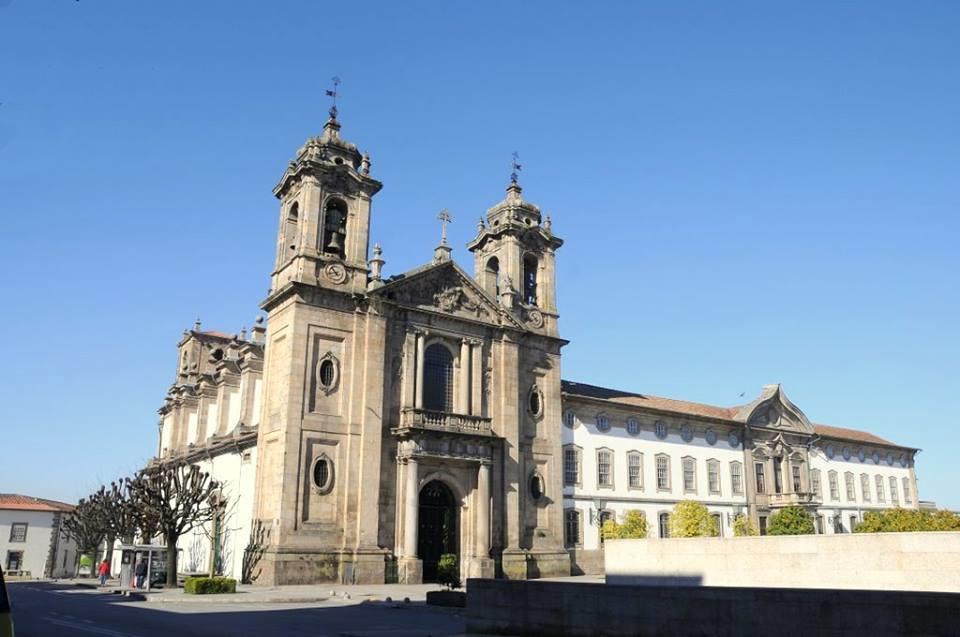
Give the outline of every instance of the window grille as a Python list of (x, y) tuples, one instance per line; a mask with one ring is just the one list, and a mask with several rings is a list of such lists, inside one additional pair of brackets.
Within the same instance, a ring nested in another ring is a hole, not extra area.
[(642, 456), (638, 453), (634, 452), (629, 454), (628, 455), (628, 464), (629, 486), (631, 488), (638, 489), (642, 488)]
[(670, 490), (670, 476), (669, 457), (665, 455), (657, 455), (656, 460), (657, 488), (661, 490)]
[(423, 397), (425, 409), (433, 411), (446, 412), (451, 412), (453, 407), (453, 357), (447, 348), (440, 344), (435, 343), (427, 348), (424, 355), (424, 388)]
[(597, 481), (599, 486), (612, 486), (612, 453), (606, 450), (602, 450), (597, 452)]
[(743, 494), (742, 469), (742, 465), (738, 462), (732, 462), (730, 465), (732, 493), (737, 494)]

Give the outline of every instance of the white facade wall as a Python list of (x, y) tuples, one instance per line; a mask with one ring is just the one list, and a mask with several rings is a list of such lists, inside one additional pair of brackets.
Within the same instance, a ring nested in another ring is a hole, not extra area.
[[(22, 550), (23, 554), (20, 571), (26, 571), (36, 578), (44, 577), (46, 567), (50, 554), (52, 534), (56, 532), (54, 525), (55, 514), (47, 511), (36, 511), (9, 509), (1, 509), (0, 514), (0, 569), (7, 570), (9, 552)], [(68, 577), (73, 575), (77, 557), (75, 543), (62, 537), (57, 541), (52, 577)], [(16, 523), (27, 523), (26, 537), (24, 542), (11, 542), (11, 527)]]
[[(659, 536), (658, 517), (660, 513), (670, 513), (677, 502), (688, 498), (704, 503), (710, 512), (721, 514), (721, 535), (733, 535), (732, 521), (735, 514), (746, 511), (745, 481), (748, 477), (743, 466), (742, 442), (731, 448), (726, 429), (719, 426), (712, 429), (718, 437), (712, 446), (705, 439), (705, 427), (693, 428), (693, 439), (686, 443), (676, 428), (669, 428), (665, 439), (657, 439), (650, 416), (633, 416), (621, 417), (606, 413), (610, 427), (606, 433), (597, 429), (596, 413), (578, 407), (574, 411), (574, 428), (562, 425), (564, 448), (572, 444), (579, 448), (581, 460), (580, 486), (564, 486), (564, 509), (575, 508), (580, 511), (582, 543), (580, 549), (589, 550), (601, 548), (599, 514), (601, 509), (612, 513), (619, 523), (628, 510), (640, 510), (645, 514), (651, 538)], [(598, 485), (597, 452), (601, 449), (613, 451), (613, 487)], [(628, 455), (631, 451), (642, 454), (642, 488), (630, 487), (628, 473)], [(661, 454), (669, 458), (670, 474), (670, 489), (657, 488), (656, 457)], [(684, 491), (683, 458), (692, 458), (695, 466), (695, 491)], [(719, 465), (720, 493), (711, 493), (708, 487), (708, 461), (717, 461)], [(732, 492), (731, 462), (740, 462), (743, 479), (739, 495)], [(640, 427), (636, 436), (628, 433), (625, 423), (627, 417), (637, 418)]]
[[(244, 550), (248, 546), (253, 510), (253, 500), (257, 449), (255, 445), (238, 452), (229, 452), (195, 462), (201, 471), (209, 472), (212, 478), (222, 484), (223, 493), (228, 499), (225, 518), (222, 529), (222, 543), (223, 575), (240, 580), (241, 576)], [(179, 539), (178, 546), (179, 552), (178, 567), (179, 572), (204, 573), (209, 571), (211, 552), (210, 525), (198, 528)]]
[[(825, 534), (852, 532), (851, 521), (862, 522), (865, 512), (892, 508), (899, 506), (903, 508), (918, 508), (915, 474), (906, 456), (896, 452), (850, 442), (822, 441), (810, 451), (810, 471), (820, 471), (820, 493), (822, 504), (817, 510)], [(832, 497), (829, 477), (831, 470), (837, 473), (837, 498)], [(846, 483), (847, 472), (853, 474), (854, 498), (848, 498)], [(869, 497), (865, 499), (861, 485), (861, 477), (864, 473), (868, 477)], [(884, 501), (878, 501), (876, 480), (879, 475), (883, 486)], [(891, 498), (890, 478), (895, 479), (897, 486), (897, 500)], [(909, 503), (904, 498), (904, 480), (909, 486)], [(829, 444), (835, 456), (831, 459), (827, 454)], [(878, 455), (879, 463), (874, 460), (874, 452)], [(864, 460), (860, 460), (861, 449)], [(889, 452), (891, 463), (887, 461)]]

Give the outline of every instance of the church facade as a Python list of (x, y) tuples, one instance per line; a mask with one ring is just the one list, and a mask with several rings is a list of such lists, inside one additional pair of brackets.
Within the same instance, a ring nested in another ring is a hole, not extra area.
[[(157, 462), (196, 462), (221, 482), (229, 505), (213, 542), (200, 531), (180, 542), (186, 570), (202, 571), (214, 559), (218, 571), (267, 585), (329, 581), (352, 583), (432, 581), (441, 555), (455, 554), (463, 577), (529, 578), (567, 575), (596, 559), (600, 536), (584, 531), (633, 507), (654, 514), (673, 499), (714, 495), (714, 463), (742, 463), (739, 494), (730, 487), (723, 505), (762, 524), (771, 511), (790, 502), (817, 508), (813, 484), (823, 448), (892, 454), (908, 474), (915, 503), (914, 450), (880, 441), (860, 447), (846, 433), (820, 433), (777, 387), (766, 388), (757, 401), (739, 408), (665, 409), (666, 400), (643, 403), (643, 396), (561, 381), (555, 269), (556, 252), (563, 244), (537, 206), (526, 201), (514, 174), (503, 200), (488, 210), (468, 248), (475, 258), (472, 275), (453, 262), (445, 234), (428, 264), (386, 279), (379, 245), (370, 252), (371, 203), (382, 185), (370, 175), (370, 158), (341, 137), (334, 110), (321, 136), (307, 139), (273, 190), (279, 201), (276, 255), (269, 294), (261, 306), (267, 318), (236, 335), (202, 330), (199, 323), (179, 341), (176, 377), (162, 407)], [(669, 442), (679, 454), (667, 474), (688, 480), (682, 448), (706, 447), (705, 491), (636, 487), (657, 482), (659, 447)], [(746, 475), (762, 462), (775, 489), (760, 489)]]

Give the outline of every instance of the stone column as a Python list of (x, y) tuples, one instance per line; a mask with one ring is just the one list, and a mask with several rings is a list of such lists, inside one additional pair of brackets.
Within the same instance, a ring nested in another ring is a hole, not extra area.
[(411, 457), (406, 460), (407, 470), (404, 501), (405, 505), (404, 512), (404, 558), (417, 558), (418, 505), (418, 462), (416, 458)]
[(460, 413), (467, 414), (471, 413), (470, 406), (470, 397), (471, 377), (472, 377), (471, 368), (470, 344), (468, 339), (464, 338), (461, 340), (460, 361), (460, 368), (459, 409)]
[(488, 461), (481, 461), (478, 471), (477, 502), (476, 556), (480, 558), (489, 558), (490, 544), (489, 535), (490, 531), (491, 513), (490, 490), (491, 466)]
[(471, 354), (472, 370), (471, 372), (472, 388), (471, 408), (470, 415), (483, 416), (483, 400), (482, 391), (483, 387), (482, 352), (482, 346), (483, 342), (479, 340), (475, 340), (471, 342), (472, 348)]
[(414, 405), (416, 409), (423, 409), (423, 398), (424, 370), (425, 334), (421, 331), (416, 332), (416, 376), (415, 399)]

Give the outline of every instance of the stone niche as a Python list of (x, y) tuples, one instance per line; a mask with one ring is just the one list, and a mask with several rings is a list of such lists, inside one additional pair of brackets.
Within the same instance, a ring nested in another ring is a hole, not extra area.
[(318, 530), (328, 525), (331, 529), (336, 528), (337, 499), (340, 462), (339, 445), (336, 441), (307, 436), (304, 441), (303, 482), (303, 511), (302, 520), (305, 527), (313, 527)]
[(307, 402), (309, 414), (338, 417), (342, 414), (344, 370), (344, 341), (342, 337), (312, 331), (310, 352), (308, 360), (308, 375)]

